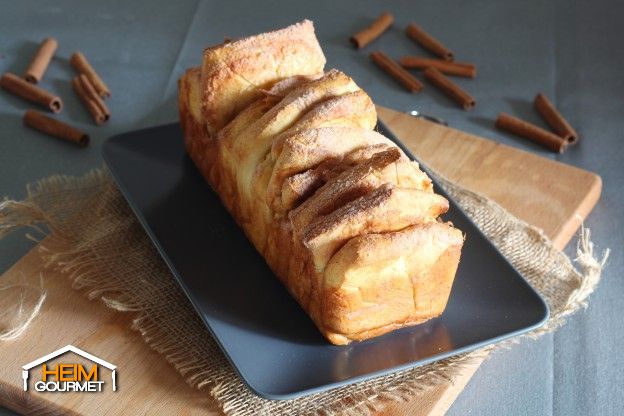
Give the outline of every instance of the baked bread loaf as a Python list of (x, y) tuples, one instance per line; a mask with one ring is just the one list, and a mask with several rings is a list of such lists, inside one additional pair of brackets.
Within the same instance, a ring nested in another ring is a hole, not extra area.
[(369, 96), (348, 76), (337, 70), (324, 71), (325, 59), (309, 20), (284, 29), (222, 44), (205, 50), (202, 65), (188, 70), (179, 81), (179, 110), (187, 151), (203, 175), (268, 264), (330, 342), (340, 344), (371, 338), (395, 329), (423, 322), (442, 313), (446, 305), (459, 261), (464, 235), (457, 229), (437, 218), (448, 210), (448, 201), (433, 192), (431, 180), (391, 141), (374, 130), (377, 120), (376, 110)]

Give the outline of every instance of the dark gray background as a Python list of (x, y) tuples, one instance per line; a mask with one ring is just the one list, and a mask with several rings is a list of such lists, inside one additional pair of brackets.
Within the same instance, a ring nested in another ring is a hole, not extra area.
[[(448, 120), (452, 126), (599, 173), (604, 180), (603, 196), (586, 223), (599, 247), (613, 248), (609, 264), (587, 310), (574, 315), (560, 331), (536, 341), (525, 341), (508, 351), (495, 353), (480, 369), (448, 413), (455, 415), (468, 414), (619, 414), (624, 407), (622, 354), (618, 348), (624, 343), (622, 316), (624, 309), (622, 208), (624, 123), (624, 2), (553, 2), (443, 1), (397, 2), (363, 1), (234, 2), (186, 1), (169, 2), (140, 0), (127, 5), (125, 1), (91, 2), (0, 2), (0, 71), (23, 72), (42, 37), (55, 36), (61, 45), (42, 85), (62, 95), (66, 107), (59, 117), (86, 128), (93, 138), (88, 149), (78, 149), (22, 128), (21, 117), (28, 104), (3, 92), (0, 96), (0, 195), (23, 198), (26, 183), (56, 173), (79, 174), (101, 165), (100, 146), (106, 136), (176, 120), (176, 80), (186, 67), (198, 64), (203, 46), (222, 41), (224, 36), (235, 37), (281, 27), (306, 17), (313, 20), (330, 67), (336, 67), (352, 75), (377, 103), (400, 110), (416, 109)], [(413, 19), (455, 51), (457, 60), (476, 62), (479, 76), (474, 80), (456, 80), (477, 98), (476, 110), (466, 113), (428, 85), (417, 95), (408, 94), (371, 64), (366, 53), (378, 48), (393, 56), (425, 53), (403, 35), (403, 27)], [(537, 91), (546, 93), (579, 131), (582, 142), (560, 156), (493, 129), (493, 119), (503, 110), (543, 125), (530, 104)], [(113, 95), (108, 102), (114, 116), (104, 127), (95, 127), (71, 91), (69, 57), (77, 49), (83, 51), (110, 87)], [(386, 8), (396, 15), (395, 27), (364, 51), (355, 51), (348, 42), (349, 36)], [(0, 272), (5, 270), (32, 247), (21, 235), (12, 235), (0, 243)], [(574, 240), (566, 251), (574, 256)]]

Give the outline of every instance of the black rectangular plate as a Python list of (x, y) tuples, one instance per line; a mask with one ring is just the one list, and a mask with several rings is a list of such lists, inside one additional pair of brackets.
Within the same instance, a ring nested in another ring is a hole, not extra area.
[[(467, 234), (459, 267), (447, 308), (442, 316), (415, 327), (405, 328), (377, 338), (344, 346), (333, 346), (324, 339), (306, 314), (284, 288), (236, 224), (185, 152), (179, 124), (170, 124), (111, 137), (103, 146), (103, 156), (121, 191), (191, 302), (233, 366), (252, 391), (267, 399), (290, 399), (428, 363), (471, 350), (526, 332), (542, 325), (548, 317), (547, 305), (449, 197), (451, 207), (445, 218)], [(409, 151), (380, 123), (379, 130), (398, 144), (412, 157)], [(437, 192), (447, 196), (435, 183)]]

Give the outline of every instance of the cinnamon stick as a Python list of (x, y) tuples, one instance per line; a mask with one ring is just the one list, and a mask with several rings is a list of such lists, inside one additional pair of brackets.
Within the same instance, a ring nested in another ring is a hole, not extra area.
[(54, 113), (58, 113), (62, 110), (63, 104), (61, 98), (39, 87), (32, 84), (12, 73), (4, 73), (0, 79), (0, 87), (24, 99), (41, 105), (49, 109)]
[(80, 52), (76, 52), (70, 57), (70, 62), (74, 67), (79, 74), (85, 74), (89, 79), (100, 97), (105, 98), (110, 96), (110, 91), (106, 85), (90, 64), (86, 59), (84, 55)]
[(413, 40), (426, 49), (443, 59), (451, 62), (454, 58), (453, 52), (436, 39), (428, 34), (421, 28), (412, 22), (406, 29), (406, 34)]
[(500, 129), (530, 140), (557, 152), (561, 153), (568, 147), (568, 142), (560, 137), (531, 123), (525, 121), (511, 116), (505, 113), (501, 113), (496, 120), (495, 126)]
[(99, 107), (102, 112), (106, 117), (107, 121), (110, 117), (110, 111), (102, 98), (98, 94), (94, 87), (87, 76), (82, 74), (78, 77), (84, 89), (90, 98), (95, 101), (96, 105)]
[(362, 48), (364, 47), (376, 39), (388, 29), (394, 23), (394, 18), (389, 12), (384, 12), (373, 21), (369, 26), (352, 36), (351, 40), (357, 48)]
[(544, 94), (538, 93), (534, 100), (534, 106), (548, 124), (556, 133), (570, 144), (575, 144), (578, 140), (578, 134)]
[(46, 38), (41, 44), (37, 52), (33, 58), (29, 66), (24, 74), (24, 79), (29, 82), (35, 84), (40, 82), (54, 54), (58, 47), (58, 42), (53, 38)]
[[(107, 121), (109, 117), (98, 103), (95, 97), (100, 100), (102, 99), (93, 91), (94, 97), (92, 94), (85, 86), (80, 76), (72, 78), (72, 85), (75, 92), (83, 104), (87, 109), (93, 118), (96, 124), (100, 125)], [(89, 86), (93, 87), (89, 83)], [(88, 79), (86, 78), (88, 83)]]
[(400, 63), (404, 68), (415, 69), (426, 69), (427, 67), (431, 67), (435, 68), (444, 74), (472, 78), (476, 77), (476, 66), (471, 63), (464, 63), (452, 61), (447, 61), (439, 59), (434, 59), (415, 56), (405, 56), (400, 59)]
[(381, 51), (377, 51), (370, 54), (370, 56), (374, 63), (395, 79), (408, 90), (413, 93), (420, 91), (423, 87), (422, 83), (397, 63), (382, 52)]
[(436, 69), (429, 66), (424, 72), (425, 78), (441, 90), (459, 104), (466, 110), (470, 110), (475, 106), (476, 102), (473, 97), (472, 97), (460, 87)]
[(63, 122), (54, 119), (34, 110), (27, 110), (23, 117), (23, 121), (24, 125), (32, 128), (44, 133), (63, 140), (68, 141), (83, 147), (87, 146), (89, 142), (89, 136), (85, 133)]

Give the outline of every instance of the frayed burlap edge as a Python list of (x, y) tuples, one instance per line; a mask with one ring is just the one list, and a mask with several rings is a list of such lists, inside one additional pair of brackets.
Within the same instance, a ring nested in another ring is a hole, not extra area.
[[(73, 287), (85, 291), (91, 299), (100, 299), (114, 310), (134, 312), (133, 328), (140, 331), (147, 344), (164, 356), (192, 386), (207, 389), (226, 414), (237, 415), (268, 414), (363, 415), (382, 409), (390, 401), (408, 400), (414, 393), (442, 383), (452, 382), (464, 367), (481, 360), (491, 350), (517, 342), (518, 338), (420, 367), (302, 398), (285, 401), (266, 400), (252, 394), (234, 372), (204, 327), (158, 255), (105, 170), (101, 168), (82, 177), (56, 176), (42, 180), (28, 188), (28, 195), (24, 201), (5, 200), (0, 205), (0, 238), (18, 227), (29, 226), (37, 233), (29, 238), (38, 239), (47, 234), (39, 227), (44, 224), (51, 231), (41, 248), (47, 267), (58, 269), (72, 281)], [(607, 249), (598, 261), (591, 242), (589, 229), (582, 229), (577, 249), (576, 270), (569, 258), (554, 248), (543, 232), (517, 219), (491, 200), (438, 177), (440, 183), (509, 260), (542, 295), (550, 306), (551, 314), (547, 324), (527, 335), (533, 339), (564, 324), (564, 318), (587, 304), (587, 300), (597, 284), (608, 255)]]

